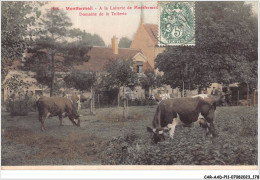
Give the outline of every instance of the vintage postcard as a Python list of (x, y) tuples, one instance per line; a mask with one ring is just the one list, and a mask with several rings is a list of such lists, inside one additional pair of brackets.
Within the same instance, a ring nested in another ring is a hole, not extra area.
[(258, 166), (258, 21), (258, 2), (226, 1), (198, 1), (130, 2), (126, 1), (86, 2), (68, 1), (64, 2), (28, 1), (1, 1), (1, 164), (3, 169), (121, 169), (240, 169), (257, 170)]

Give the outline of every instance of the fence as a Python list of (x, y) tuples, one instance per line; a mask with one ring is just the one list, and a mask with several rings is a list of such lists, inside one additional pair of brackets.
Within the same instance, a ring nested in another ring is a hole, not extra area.
[[(124, 101), (122, 97), (120, 97), (119, 102), (117, 97), (117, 96), (112, 98), (110, 97), (105, 96), (101, 94), (95, 94), (95, 108), (113, 107), (114, 107), (118, 106), (118, 101), (120, 106), (123, 107), (124, 103)], [(142, 99), (137, 99), (131, 100), (133, 99), (128, 99), (128, 106), (148, 106), (157, 105), (157, 104), (156, 100)], [(83, 102), (81, 106), (82, 106), (83, 110), (85, 108), (90, 108), (90, 101), (85, 101), (87, 102)]]

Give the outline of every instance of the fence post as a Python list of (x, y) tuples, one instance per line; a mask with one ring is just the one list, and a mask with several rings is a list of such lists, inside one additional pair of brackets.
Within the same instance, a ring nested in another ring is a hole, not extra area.
[(127, 109), (126, 114), (128, 118), (128, 98), (126, 98), (126, 111)]
[(95, 91), (93, 91), (93, 113), (95, 116)]
[(126, 98), (124, 98), (123, 101), (124, 106), (123, 107), (123, 112), (124, 120), (128, 119), (127, 118), (127, 107)]
[(90, 103), (90, 114), (92, 114), (92, 98), (91, 96)]
[(238, 91), (237, 102), (237, 106), (239, 103), (239, 90)]
[(117, 99), (118, 103), (118, 108), (120, 105), (120, 88), (119, 90)]
[(250, 102), (249, 101), (249, 86), (247, 82), (247, 105), (248, 107)]
[(255, 106), (256, 102), (256, 98), (255, 100), (256, 94), (256, 89), (254, 90), (253, 101), (253, 106)]
[(21, 104), (21, 99), (19, 95), (19, 112), (20, 114), (22, 110), (20, 109), (22, 109)]
[(182, 93), (182, 97), (184, 97), (184, 80), (183, 82)]
[(97, 98), (98, 96), (98, 106), (100, 109), (100, 100), (99, 95), (101, 94), (98, 94)]
[(91, 93), (90, 106), (90, 113), (91, 115), (93, 111), (92, 108), (92, 103), (93, 99), (92, 90), (92, 86), (91, 89)]
[(90, 107), (90, 114), (95, 115), (95, 94), (92, 86), (91, 88), (91, 94)]

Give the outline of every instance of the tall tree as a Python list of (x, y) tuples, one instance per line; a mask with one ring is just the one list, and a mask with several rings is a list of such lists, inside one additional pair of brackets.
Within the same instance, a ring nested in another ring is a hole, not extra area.
[(70, 31), (71, 37), (75, 37), (79, 39), (78, 40), (86, 43), (87, 45), (92, 46), (105, 46), (105, 43), (103, 39), (97, 34), (93, 34), (93, 35), (89, 33), (88, 34), (85, 30), (81, 31), (80, 29), (73, 29)]
[(202, 60), (198, 61), (199, 57), (199, 54), (196, 54), (194, 47), (190, 46), (184, 47), (176, 46), (174, 47), (170, 47), (163, 53), (158, 55), (156, 59), (156, 66), (159, 70), (164, 72), (163, 78), (163, 82), (169, 85), (173, 88), (177, 87), (183, 91), (186, 90), (191, 90), (195, 89), (199, 87), (206, 87), (210, 85), (210, 83), (215, 81), (214, 77), (209, 73), (209, 68), (206, 63), (204, 65)]
[[(198, 38), (196, 46), (197, 51), (207, 60), (208, 60), (213, 67), (212, 73), (218, 82), (226, 84), (236, 82), (239, 77), (233, 72), (240, 67), (240, 62), (242, 61), (247, 64), (253, 61), (257, 61), (257, 22), (256, 18), (252, 15), (252, 11), (250, 5), (243, 2), (199, 2), (196, 7), (196, 38)], [(252, 70), (251, 68), (248, 73)], [(239, 75), (243, 76), (244, 74)]]
[[(256, 65), (257, 67), (257, 20), (252, 16), (251, 7), (243, 2), (196, 2), (196, 30), (195, 34), (196, 40), (196, 45), (193, 47), (186, 47), (182, 46), (174, 47), (168, 47), (167, 50), (156, 58), (156, 66), (159, 70), (164, 72), (164, 76), (167, 84), (170, 84), (173, 88), (177, 87), (181, 87), (185, 89), (194, 89), (203, 86), (207, 86), (211, 83), (216, 82), (225, 84), (248, 81), (249, 83), (256, 82), (257, 76)], [(244, 65), (249, 68), (240, 68)], [(251, 77), (249, 81), (247, 77)]]
[(120, 38), (120, 40), (118, 46), (121, 48), (130, 48), (132, 41), (126, 37), (124, 37)]
[(34, 34), (34, 30), (29, 28), (34, 25), (36, 21), (36, 19), (40, 17), (41, 13), (37, 8), (45, 3), (34, 2), (16, 1), (7, 1), (5, 2), (1, 2), (1, 55), (2, 81), (3, 81), (7, 72), (7, 67), (11, 65), (13, 61), (23, 57), (22, 56), (27, 46), (29, 46), (31, 41)]
[[(72, 25), (71, 21), (68, 17), (64, 11), (54, 10), (52, 11), (47, 11), (43, 18), (41, 18), (39, 23), (40, 29), (38, 37), (35, 44), (28, 52), (34, 55), (26, 61), (27, 65), (32, 69), (36, 70), (38, 78), (36, 79), (41, 79), (43, 83), (48, 83), (44, 79), (49, 81), (50, 92), (50, 96), (54, 95), (53, 94), (55, 83), (55, 72), (58, 70), (64, 71), (69, 70), (72, 65), (81, 63), (88, 60), (90, 58), (86, 55), (90, 47), (88, 44), (83, 41), (78, 39), (70, 42), (66, 41), (70, 38), (76, 38), (71, 33), (70, 29)], [(40, 66), (42, 67), (42, 69), (36, 68)]]

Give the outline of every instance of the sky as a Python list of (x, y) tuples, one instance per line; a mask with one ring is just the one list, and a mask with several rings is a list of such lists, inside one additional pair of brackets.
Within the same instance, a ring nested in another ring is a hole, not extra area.
[[(126, 37), (132, 40), (139, 26), (140, 22), (141, 11), (140, 9), (122, 10), (110, 10), (110, 7), (114, 8), (117, 7), (128, 7), (141, 6), (141, 2), (87, 2), (74, 2), (76, 1), (56, 2), (52, 1), (43, 7), (45, 9), (49, 9), (54, 6), (59, 8), (61, 10), (65, 11), (71, 20), (74, 28), (78, 28), (92, 34), (96, 34), (100, 35), (107, 45), (111, 44), (111, 37), (115, 36), (120, 39), (122, 37)], [(143, 15), (144, 23), (157, 24), (158, 20), (158, 9), (144, 9), (142, 13)], [(66, 10), (66, 7), (92, 7), (94, 10), (87, 10), (83, 11), (79, 10)], [(257, 17), (258, 8), (257, 1), (253, 2), (246, 2), (253, 5), (253, 12)], [(153, 7), (157, 6), (157, 1), (151, 2), (142, 2), (143, 6)], [(112, 16), (110, 12), (126, 12), (128, 15), (118, 16)], [(84, 16), (80, 16), (79, 12), (88, 13), (97, 13), (98, 16)], [(105, 13), (107, 12), (111, 15), (107, 16), (99, 16), (100, 12)], [(109, 10), (103, 10), (105, 5)], [(102, 10), (99, 10), (101, 6)]]
[[(122, 37), (126, 37), (132, 40), (135, 34), (140, 23), (141, 10), (137, 9), (137, 10), (131, 9), (133, 10), (109, 10), (105, 11), (103, 10), (99, 10), (100, 6), (103, 8), (105, 6), (109, 8), (117, 6), (123, 7), (127, 7), (129, 6), (133, 7), (137, 5), (137, 6), (141, 6), (141, 2), (52, 2), (45, 7), (51, 8), (49, 7), (55, 6), (61, 8), (63, 8), (72, 21), (74, 27), (83, 30), (92, 34), (96, 34), (100, 35), (105, 42), (106, 45), (111, 44), (111, 39), (114, 35), (120, 39)], [(149, 10), (143, 10), (144, 23), (148, 23), (157, 24), (157, 10), (152, 10), (148, 9)], [(110, 12), (110, 16), (79, 16), (79, 12), (97, 12), (97, 13), (101, 12), (105, 13), (106, 12)], [(93, 6), (94, 10), (92, 11), (78, 11), (74, 10), (70, 11), (65, 10), (67, 6), (68, 7), (84, 7)], [(111, 11), (112, 12), (125, 12), (128, 14), (124, 16), (111, 16)], [(148, 6), (157, 6), (157, 2), (143, 2), (143, 5)], [(97, 10), (94, 9), (97, 8)]]

